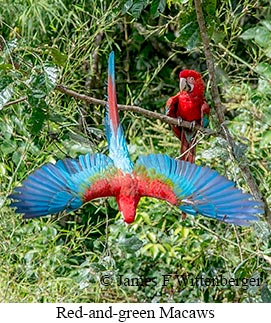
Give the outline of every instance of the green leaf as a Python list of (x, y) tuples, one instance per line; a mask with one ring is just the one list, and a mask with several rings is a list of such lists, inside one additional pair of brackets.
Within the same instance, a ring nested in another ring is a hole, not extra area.
[(132, 253), (138, 250), (142, 247), (143, 242), (138, 238), (135, 236), (133, 236), (133, 237), (121, 239), (119, 243), (119, 246), (125, 249), (126, 252), (131, 253)]
[(147, 6), (148, 2), (149, 1), (143, 0), (137, 0), (137, 2), (136, 0), (132, 6), (129, 11), (131, 15), (135, 18), (139, 18), (140, 15), (144, 8)]
[(241, 38), (245, 40), (247, 40), (254, 39), (256, 34), (257, 27), (252, 27), (254, 28), (250, 28), (244, 32), (244, 33), (240, 35), (240, 39)]
[(29, 97), (28, 101), (31, 105), (33, 109), (33, 112), (30, 118), (31, 132), (32, 134), (36, 135), (39, 133), (43, 126), (47, 113), (48, 107), (44, 99), (37, 99), (34, 97)]
[(264, 132), (261, 139), (260, 144), (260, 146), (261, 148), (266, 147), (270, 147), (271, 145), (271, 130), (268, 130)]
[[(263, 94), (264, 95), (271, 95), (271, 91), (270, 80), (266, 80), (266, 79), (259, 78), (258, 83), (257, 90), (258, 92)], [(270, 118), (268, 121), (269, 122)], [(264, 116), (263, 118), (265, 118)]]
[(153, 243), (157, 242), (156, 241), (156, 235), (152, 232), (148, 232), (147, 235), (148, 239)]
[(261, 293), (261, 297), (263, 302), (266, 303), (271, 303), (271, 293), (266, 283), (265, 283), (262, 288)]
[(271, 30), (271, 21), (267, 20), (261, 20), (261, 24), (265, 26), (270, 32)]
[(170, 8), (172, 4), (178, 5), (181, 4), (185, 4), (189, 2), (191, 0), (167, 0), (167, 4), (169, 8)]
[(263, 62), (264, 63), (259, 63), (256, 67), (256, 69), (255, 67), (256, 72), (265, 77), (269, 79), (271, 79), (271, 65), (267, 63)]
[(215, 0), (204, 0), (202, 4), (202, 6), (204, 10), (204, 12), (208, 14), (208, 15), (213, 17), (213, 15), (214, 17), (216, 13), (217, 1)]
[(153, 244), (153, 245), (150, 249), (151, 252), (154, 259), (158, 256), (159, 252), (159, 248), (157, 244)]
[(39, 133), (43, 125), (45, 118), (45, 114), (43, 110), (41, 109), (35, 109), (33, 113), (31, 119), (30, 117), (31, 129), (31, 133), (35, 135)]
[(54, 63), (58, 65), (59, 66), (64, 66), (67, 60), (67, 55), (61, 52), (60, 51), (59, 49), (55, 48), (50, 48), (50, 53), (53, 59)]
[(186, 48), (189, 50), (191, 50), (198, 46), (199, 40), (199, 32), (197, 29), (191, 36), (188, 40), (187, 43)]
[(40, 99), (46, 97), (47, 93), (45, 83), (45, 78), (44, 74), (41, 74), (34, 77), (32, 77), (31, 84), (30, 82), (32, 94), (30, 95), (37, 99)]
[(269, 46), (264, 49), (264, 52), (267, 57), (271, 58), (271, 47), (269, 43)]
[[(4, 163), (0, 163), (0, 174), (1, 176), (5, 176), (7, 172), (6, 165)], [(0, 197), (1, 199), (1, 195)]]
[(183, 26), (180, 31), (180, 35), (175, 41), (180, 44), (180, 45), (189, 49), (193, 48), (193, 47), (198, 40), (198, 26), (196, 22), (194, 21), (190, 21), (190, 22)]
[(153, 17), (155, 18), (159, 16), (160, 14), (164, 12), (166, 4), (166, 1), (164, 0), (154, 0), (153, 2), (152, 0), (151, 7), (150, 11)]
[(12, 64), (6, 64), (2, 63), (1, 65), (0, 63), (0, 70), (8, 71), (13, 69), (13, 68)]
[(9, 102), (10, 98), (11, 99), (14, 89), (13, 91), (13, 84), (9, 84), (9, 85), (5, 87), (5, 88), (1, 90), (0, 95), (0, 111), (6, 103)]
[(16, 150), (12, 155), (12, 160), (16, 165), (19, 164), (20, 160), (21, 160), (22, 156), (21, 152), (18, 150)]
[(129, 10), (133, 4), (133, 0), (128, 0), (123, 6), (122, 10), (122, 14), (126, 14)]
[(31, 83), (30, 83), (32, 87), (32, 94), (34, 98), (38, 99), (43, 98), (47, 95), (50, 94), (55, 87), (56, 83), (57, 75), (57, 70), (56, 66), (51, 64), (52, 63), (45, 63), (43, 67), (43, 73), (39, 73), (38, 75), (34, 76), (32, 76)]
[(45, 77), (47, 90), (48, 95), (55, 87), (58, 74), (58, 70), (55, 65), (54, 65), (50, 63), (45, 63), (44, 66)]
[(256, 43), (262, 47), (266, 47), (270, 44), (271, 38), (271, 33), (267, 28), (263, 27), (258, 27), (256, 28), (255, 39)]
[(212, 35), (212, 39), (214, 40), (216, 44), (222, 43), (224, 40), (226, 36), (226, 33), (223, 31), (214, 31)]
[(3, 199), (0, 195), (0, 210), (4, 204), (5, 201), (4, 198)]
[(240, 37), (245, 40), (254, 39), (257, 44), (262, 47), (268, 47), (270, 43), (271, 39), (271, 33), (269, 29), (264, 26), (256, 26), (245, 31)]
[(3, 155), (7, 155), (14, 152), (15, 150), (16, 152), (17, 146), (14, 142), (13, 143), (10, 139), (10, 141), (6, 141), (2, 143), (0, 147), (1, 153), (3, 153)]

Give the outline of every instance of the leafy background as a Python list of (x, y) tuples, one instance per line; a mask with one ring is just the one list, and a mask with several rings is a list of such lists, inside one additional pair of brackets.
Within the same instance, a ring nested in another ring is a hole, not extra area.
[[(178, 210), (161, 201), (144, 198), (139, 204), (136, 221), (131, 225), (124, 224), (113, 199), (95, 201), (82, 209), (68, 215), (63, 214), (41, 219), (25, 221), (10, 208), (7, 196), (33, 170), (45, 163), (69, 156), (74, 157), (87, 152), (107, 152), (107, 146), (103, 129), (104, 107), (85, 104), (55, 90), (56, 83), (63, 84), (76, 91), (103, 99), (105, 94), (108, 53), (115, 49), (118, 98), (119, 103), (139, 105), (147, 109), (164, 113), (166, 99), (178, 91), (178, 72), (185, 67), (201, 71), (205, 79), (207, 100), (212, 105), (206, 68), (193, 2), (186, 0), (71, 1), (67, 0), (5, 0), (5, 6), (0, 6), (0, 189), (0, 301), (5, 302), (120, 302), (271, 302), (271, 250), (270, 227), (263, 218), (249, 228), (240, 228), (203, 218), (190, 216), (184, 221), (180, 221), (181, 215)], [(203, 6), (211, 48), (215, 58), (220, 90), (230, 130), (239, 144), (241, 154), (245, 153), (254, 176), (270, 205), (271, 201), (270, 151), (271, 147), (271, 20), (270, 1), (203, 0)], [(132, 159), (136, 159), (138, 155), (153, 152), (165, 153), (175, 157), (179, 155), (179, 141), (172, 135), (168, 125), (129, 112), (121, 113), (121, 118), (129, 144)], [(230, 158), (226, 142), (215, 137), (200, 141), (198, 148), (197, 163), (209, 166), (235, 181), (239, 187), (248, 190), (245, 180), (235, 162)], [(174, 274), (196, 277), (260, 278), (261, 286), (222, 286), (210, 287), (199, 284), (178, 285)], [(142, 280), (140, 286), (118, 286), (117, 282), (120, 275), (125, 279), (139, 277), (156, 279), (155, 285)], [(167, 286), (163, 286), (163, 275), (173, 275)], [(210, 126), (215, 130), (218, 122), (213, 114)], [(101, 277), (109, 277), (110, 285), (106, 286), (101, 283)], [(20, 99), (16, 105), (8, 103)]]

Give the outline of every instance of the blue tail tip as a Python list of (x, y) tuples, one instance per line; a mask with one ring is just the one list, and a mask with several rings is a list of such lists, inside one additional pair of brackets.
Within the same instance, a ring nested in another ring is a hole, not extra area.
[(108, 67), (108, 71), (109, 75), (111, 75), (114, 80), (114, 51), (111, 51), (110, 56), (109, 54)]
[(114, 51), (111, 51), (109, 56), (109, 60), (114, 60)]

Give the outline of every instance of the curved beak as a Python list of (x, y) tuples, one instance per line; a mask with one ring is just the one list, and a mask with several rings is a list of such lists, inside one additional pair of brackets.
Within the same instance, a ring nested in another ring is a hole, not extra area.
[(180, 92), (181, 92), (187, 87), (187, 83), (185, 78), (180, 78), (180, 83), (179, 84), (180, 88)]

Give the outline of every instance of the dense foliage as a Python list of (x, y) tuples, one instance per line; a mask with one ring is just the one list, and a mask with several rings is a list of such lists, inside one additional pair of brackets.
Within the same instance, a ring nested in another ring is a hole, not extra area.
[[(166, 99), (178, 91), (178, 72), (183, 68), (192, 68), (202, 72), (207, 86), (206, 95), (212, 106), (206, 67), (193, 2), (186, 0), (71, 1), (67, 0), (6, 0), (5, 6), (0, 6), (0, 197), (0, 300), (6, 302), (90, 302), (94, 301), (189, 302), (271, 302), (271, 243), (270, 228), (264, 218), (250, 228), (239, 228), (203, 218), (190, 216), (182, 222), (180, 212), (166, 203), (146, 198), (140, 202), (135, 223), (128, 226), (123, 222), (113, 199), (95, 201), (84, 208), (68, 215), (62, 214), (47, 218), (25, 221), (12, 210), (6, 197), (33, 170), (45, 163), (69, 156), (74, 157), (87, 152), (106, 152), (107, 146), (103, 129), (104, 107), (85, 104), (55, 90), (56, 83), (65, 85), (74, 90), (100, 99), (104, 99), (108, 53), (115, 49), (118, 99), (119, 103), (134, 104), (163, 113)], [(271, 17), (270, 2), (262, 0), (223, 1), (202, 0), (211, 49), (215, 59), (220, 91), (230, 129), (240, 149), (240, 156), (245, 153), (251, 170), (267, 200), (271, 205), (271, 121)], [(179, 143), (166, 124), (127, 112), (121, 115), (132, 158), (151, 152), (160, 152), (176, 157), (179, 152)], [(238, 186), (248, 191), (248, 186), (234, 160), (229, 157), (226, 141), (216, 137), (202, 139), (198, 147), (197, 163), (207, 165), (237, 182)], [(178, 282), (178, 278), (212, 278), (222, 276), (227, 279), (252, 279), (261, 283), (208, 286), (199, 279)], [(217, 122), (214, 112), (209, 125), (216, 130)], [(124, 284), (118, 284), (121, 276)], [(16, 104), (8, 103), (20, 99)]]

